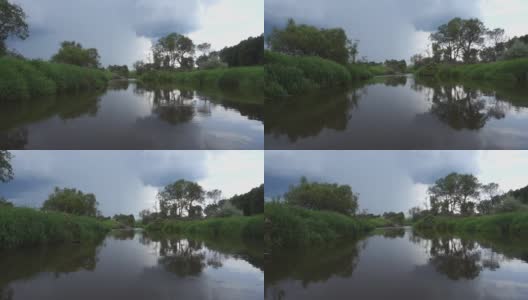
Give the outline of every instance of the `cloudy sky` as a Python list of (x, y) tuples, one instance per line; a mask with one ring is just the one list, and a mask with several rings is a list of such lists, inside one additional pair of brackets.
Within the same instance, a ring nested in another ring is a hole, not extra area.
[(370, 212), (381, 213), (388, 211), (407, 211), (411, 207), (424, 204), (427, 188), (437, 179), (453, 172), (474, 174), (482, 183), (497, 182), (503, 192), (527, 186), (528, 151), (388, 151), (265, 151), (265, 192), (267, 198), (282, 195), (290, 184), (297, 184), (301, 176), (306, 176), (309, 180), (345, 184), (350, 185), (354, 191), (360, 194), (359, 199), (360, 209), (366, 209)]
[(95, 194), (104, 215), (113, 215), (117, 213), (138, 214), (140, 210), (153, 207), (157, 191), (167, 184), (182, 179), (198, 182), (207, 190), (220, 189), (225, 197), (246, 192), (264, 182), (264, 155), (262, 151), (12, 151), (14, 157), (12, 164), (16, 179), (6, 184), (0, 184), (0, 194), (19, 206), (40, 207), (55, 186), (75, 188)]
[(91, 0), (10, 0), (20, 5), (28, 16), (30, 36), (26, 41), (9, 41), (9, 47), (14, 48), (27, 57), (49, 59), (58, 49), (60, 41), (74, 40), (79, 42), (85, 47), (98, 49), (103, 65), (114, 64), (126, 64), (131, 65), (134, 61), (145, 58), (152, 44), (158, 38), (172, 32), (188, 35), (197, 43), (209, 42), (215, 50), (233, 45), (250, 36), (257, 36), (263, 33), (263, 12), (264, 0)]
[(389, 58), (404, 59), (408, 60), (413, 54), (425, 51), (429, 43), (428, 39), (430, 32), (454, 17), (478, 17), (490, 28), (500, 27), (505, 29), (508, 36), (523, 35), (528, 33), (526, 18), (528, 14), (528, 1), (524, 0), (353, 0), (265, 0), (265, 28), (267, 33), (275, 26), (282, 26), (288, 18), (293, 18), (300, 23), (305, 23), (321, 27), (339, 27), (344, 28), (350, 38), (360, 40), (360, 57), (367, 56), (369, 60), (381, 61)]

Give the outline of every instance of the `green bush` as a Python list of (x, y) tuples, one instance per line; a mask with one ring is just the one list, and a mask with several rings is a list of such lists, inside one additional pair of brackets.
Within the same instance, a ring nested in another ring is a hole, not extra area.
[(358, 238), (364, 233), (375, 228), (373, 225), (367, 221), (338, 213), (326, 211), (318, 211), (310, 210), (281, 203), (267, 203), (265, 206), (265, 242), (268, 248), (294, 248), (327, 243), (335, 241), (344, 238)]
[(501, 235), (526, 236), (528, 233), (528, 213), (524, 212), (517, 212), (513, 213), (507, 213), (485, 216), (463, 217), (428, 216), (415, 223), (415, 228), (423, 230), (433, 230), (441, 232), (460, 233), (466, 232), (471, 233), (480, 233), (496, 235)]
[(95, 218), (74, 216), (60, 213), (44, 212), (39, 211), (29, 208), (0, 208), (0, 249), (5, 248), (13, 248), (43, 244), (73, 241), (78, 242), (92, 241), (102, 237), (111, 229)]
[(81, 68), (76, 66), (52, 63), (37, 60), (31, 61), (10, 57), (2, 57), (0, 60), (0, 100), (9, 100), (28, 99), (32, 97), (46, 96), (68, 91), (75, 91), (101, 89), (105, 87), (110, 77), (109, 73), (96, 69)]
[(170, 234), (179, 234), (198, 235), (208, 237), (226, 237), (262, 240), (263, 234), (263, 215), (255, 215), (257, 216), (245, 217), (214, 218), (199, 220), (159, 220), (148, 225), (145, 230), (153, 232), (159, 231)]
[(462, 65), (434, 64), (428, 65), (419, 69), (416, 74), (421, 77), (433, 76), (442, 79), (464, 79), (483, 80), (506, 81), (524, 83), (528, 81), (528, 58), (519, 59), (489, 63)]

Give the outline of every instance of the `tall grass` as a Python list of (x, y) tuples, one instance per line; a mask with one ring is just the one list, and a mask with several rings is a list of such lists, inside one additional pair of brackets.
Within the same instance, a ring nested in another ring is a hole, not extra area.
[(494, 235), (498, 236), (503, 235), (509, 235), (522, 237), (528, 235), (528, 213), (524, 212), (517, 212), (513, 213), (506, 213), (486, 216), (460, 217), (429, 216), (422, 219), (413, 225), (415, 228), (425, 230), (434, 230), (440, 232), (444, 232), (455, 233), (459, 232), (466, 233), (480, 233)]
[(160, 84), (175, 83), (191, 86), (197, 88), (216, 88), (224, 90), (235, 90), (246, 91), (254, 93), (261, 94), (264, 87), (264, 69), (260, 66), (253, 66), (251, 67), (219, 68), (220, 69), (189, 71), (191, 72), (168, 71), (156, 71), (148, 72), (139, 77), (141, 81), (147, 83), (156, 83)]
[(332, 61), (318, 57), (304, 56), (292, 56), (270, 51), (265, 51), (265, 82), (266, 80), (265, 95), (268, 97), (282, 97), (300, 94), (311, 90), (341, 86), (345, 86), (352, 82), (370, 78), (372, 75), (366, 65), (354, 64), (344, 66)]
[(265, 206), (265, 216), (266, 220), (265, 227), (265, 243), (268, 248), (295, 248), (332, 242), (345, 238), (349, 238), (354, 239), (359, 238), (362, 234), (374, 229), (375, 226), (367, 221), (333, 212), (325, 211), (315, 211), (280, 203), (267, 203)]
[(264, 233), (264, 222), (262, 214), (257, 216), (245, 217), (214, 218), (201, 220), (162, 220), (149, 224), (146, 228), (147, 231), (168, 233), (169, 234), (182, 234), (197, 235), (207, 237), (223, 237), (262, 240)]
[(0, 209), (0, 249), (9, 248), (13, 248), (43, 244), (73, 241), (77, 242), (92, 241), (102, 237), (108, 232), (109, 228), (94, 218), (74, 216), (60, 213), (44, 212), (28, 208), (23, 208), (15, 207), (13, 208), (4, 208)]
[(53, 95), (64, 92), (75, 92), (83, 90), (94, 90), (104, 88), (110, 78), (110, 74), (104, 71), (93, 69), (83, 68), (71, 65), (53, 63), (35, 60), (31, 61), (10, 57), (0, 57), (0, 100), (9, 100), (28, 99), (32, 97), (46, 96)]
[(422, 77), (429, 77), (434, 76), (443, 79), (465, 79), (482, 80), (505, 81), (523, 83), (528, 83), (528, 59), (526, 58), (513, 60), (503, 61), (491, 63), (486, 63), (466, 65), (459, 65), (437, 64), (429, 65), (419, 69), (416, 74)]

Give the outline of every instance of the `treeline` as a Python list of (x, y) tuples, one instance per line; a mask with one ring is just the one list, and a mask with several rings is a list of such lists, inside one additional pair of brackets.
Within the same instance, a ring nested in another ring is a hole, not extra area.
[(464, 174), (452, 173), (439, 179), (428, 189), (429, 201), (424, 209), (420, 207), (413, 207), (408, 211), (413, 220), (416, 221), (427, 216), (460, 216), (489, 215), (501, 213), (516, 212), (528, 212), (528, 187), (521, 189), (501, 194), (498, 183), (494, 183), (482, 184), (473, 174)]
[[(511, 38), (506, 37), (503, 28), (488, 29), (480, 19), (469, 19), (455, 18), (440, 26), (437, 31), (429, 35), (432, 42), (431, 49), (425, 54), (417, 54), (410, 58), (414, 68), (419, 76), (434, 76), (451, 78), (456, 77), (465, 77), (473, 79), (510, 80), (517, 81), (524, 81), (528, 79), (526, 74), (528, 70), (528, 35)], [(488, 65), (474, 65), (484, 62)]]
[(157, 71), (191, 71), (195, 69), (207, 70), (212, 69), (231, 67), (252, 66), (263, 64), (263, 35), (258, 37), (251, 37), (232, 47), (227, 47), (219, 51), (211, 50), (211, 44), (207, 43), (196, 44), (189, 37), (176, 33), (172, 33), (159, 39), (151, 50), (151, 62), (140, 61), (134, 62), (134, 68), (139, 76), (148, 72)]
[(168, 185), (158, 193), (157, 198), (158, 202), (154, 211), (147, 209), (141, 211), (140, 216), (143, 224), (146, 225), (157, 221), (169, 219), (184, 220), (197, 220), (205, 218), (219, 218), (239, 216), (250, 216), (262, 214), (264, 210), (263, 206), (264, 198), (264, 184), (244, 194), (234, 196), (228, 199), (223, 199), (221, 191), (217, 189), (209, 191), (204, 190), (198, 183), (187, 181), (182, 179)]

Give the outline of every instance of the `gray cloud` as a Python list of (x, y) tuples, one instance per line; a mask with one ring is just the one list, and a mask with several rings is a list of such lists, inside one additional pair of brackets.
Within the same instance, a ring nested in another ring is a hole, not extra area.
[[(262, 169), (249, 164), (257, 160), (244, 153), (196, 151), (13, 151), (14, 158), (12, 163), (16, 178), (9, 183), (0, 185), (0, 195), (5, 196), (19, 206), (40, 207), (55, 186), (76, 188), (88, 193), (94, 193), (100, 205), (100, 209), (106, 216), (118, 213), (137, 214), (141, 209), (152, 208), (157, 191), (166, 184), (179, 179), (183, 179), (201, 182), (205, 189), (220, 188), (227, 198), (236, 193), (244, 193), (262, 182)], [(211, 157), (219, 161), (230, 160), (231, 155), (236, 155), (241, 163), (233, 162), (228, 165), (211, 163)], [(249, 169), (235, 174), (230, 172), (230, 168)]]
[(317, 0), (265, 0), (265, 28), (267, 32), (274, 26), (282, 26), (287, 18), (291, 17), (301, 23), (306, 23), (320, 27), (343, 27), (350, 38), (360, 40), (360, 56), (366, 56), (370, 59), (380, 61), (390, 58), (407, 59), (416, 52), (421, 52), (427, 45), (423, 35), (418, 34), (420, 32), (433, 30), (453, 17), (480, 17), (479, 0), (359, 0), (355, 1), (341, 0), (331, 0), (327, 1)]
[(270, 197), (283, 194), (290, 184), (296, 184), (301, 176), (306, 176), (311, 180), (349, 184), (355, 192), (360, 193), (360, 209), (365, 208), (372, 212), (379, 213), (387, 211), (406, 211), (412, 206), (421, 204), (425, 199), (424, 192), (427, 184), (431, 184), (437, 179), (453, 171), (460, 172), (478, 173), (479, 169), (477, 153), (472, 151), (265, 151), (265, 170), (266, 196)]
[(45, 0), (13, 0), (22, 7), (28, 16), (28, 20), (30, 31), (30, 36), (26, 41), (12, 40), (9, 46), (13, 47), (27, 57), (49, 59), (58, 49), (60, 42), (67, 40), (75, 40), (87, 47), (94, 47), (98, 49), (104, 65), (113, 64), (127, 64), (131, 65), (133, 61), (145, 58), (145, 53), (150, 47), (150, 40), (172, 32), (187, 34), (200, 28), (200, 13), (203, 8), (219, 1), (217, 0), (84, 0)]

